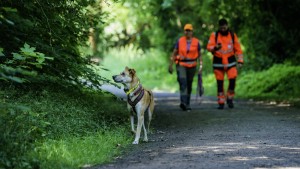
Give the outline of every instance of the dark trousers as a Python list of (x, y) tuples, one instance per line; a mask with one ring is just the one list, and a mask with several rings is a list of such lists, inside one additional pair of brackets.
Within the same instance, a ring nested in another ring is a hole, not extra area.
[(188, 105), (190, 104), (190, 98), (192, 90), (192, 84), (194, 76), (196, 71), (196, 67), (194, 67), (190, 68), (178, 65), (176, 65), (177, 75), (177, 81), (179, 82), (180, 92), (180, 97), (181, 103), (185, 103), (183, 104)]

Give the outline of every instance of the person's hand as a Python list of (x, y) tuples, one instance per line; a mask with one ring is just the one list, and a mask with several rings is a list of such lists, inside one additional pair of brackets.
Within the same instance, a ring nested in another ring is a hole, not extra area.
[(168, 70), (168, 71), (171, 75), (173, 72), (173, 66), (174, 65), (170, 64)]
[(216, 51), (222, 48), (222, 44), (220, 43), (218, 43), (214, 48), (215, 52)]
[(241, 68), (243, 67), (243, 64), (242, 63), (238, 63), (238, 68), (242, 69)]

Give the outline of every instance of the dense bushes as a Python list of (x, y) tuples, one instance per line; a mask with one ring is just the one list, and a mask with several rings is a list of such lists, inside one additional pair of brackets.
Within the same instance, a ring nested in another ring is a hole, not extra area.
[(44, 90), (33, 90), (29, 88), (1, 88), (1, 102), (7, 105), (4, 110), (1, 103), (0, 124), (0, 168), (29, 168), (40, 164), (36, 157), (29, 158), (27, 153), (33, 151), (36, 143), (46, 140), (54, 140), (63, 139), (76, 136), (80, 138), (89, 135), (110, 130), (113, 127), (118, 126), (128, 120), (128, 115), (126, 109), (125, 103), (119, 101), (110, 95), (88, 90), (81, 92), (73, 89), (55, 88), (44, 87)]
[(270, 99), (285, 100), (292, 101), (295, 99), (299, 99), (300, 93), (299, 85), (300, 81), (300, 71), (299, 66), (292, 66), (287, 64), (285, 65), (275, 65), (269, 69), (261, 72), (248, 72), (244, 74), (238, 78), (237, 90), (240, 97), (253, 98), (265, 98)]
[[(13, 68), (21, 67), (25, 69), (35, 70), (45, 80), (52, 78), (57, 78), (57, 83), (64, 81), (73, 84), (81, 85), (82, 79), (86, 79), (95, 84), (103, 82), (101, 76), (96, 74), (87, 66), (89, 62), (88, 57), (79, 51), (79, 46), (84, 47), (88, 39), (90, 28), (96, 26), (101, 22), (100, 15), (94, 14), (93, 4), (97, 2), (93, 0), (81, 0), (77, 1), (63, 0), (39, 1), (40, 0), (28, 1), (17, 1), (5, 0), (0, 2), (0, 53), (0, 64), (6, 66), (13, 61), (15, 65), (9, 65)], [(30, 60), (20, 59), (18, 63), (12, 60), (16, 58), (14, 53), (18, 53), (25, 43), (32, 47), (46, 58), (52, 58), (44, 60), (43, 67), (37, 67), (30, 64), (34, 56)], [(19, 76), (12, 71), (12, 76)], [(102, 9), (97, 7), (100, 11)]]

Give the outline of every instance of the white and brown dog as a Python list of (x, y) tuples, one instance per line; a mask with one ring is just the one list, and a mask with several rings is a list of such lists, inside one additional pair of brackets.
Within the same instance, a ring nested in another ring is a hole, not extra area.
[[(124, 91), (126, 92), (127, 96), (127, 105), (128, 109), (131, 113), (130, 119), (131, 121), (131, 128), (133, 133), (134, 131), (135, 135), (135, 139), (132, 144), (138, 144), (139, 142), (141, 131), (142, 126), (144, 130), (144, 141), (148, 142), (147, 131), (148, 130), (149, 132), (149, 128), (154, 108), (154, 99), (153, 94), (151, 91), (144, 89), (140, 83), (140, 81), (136, 74), (136, 70), (125, 67), (125, 70), (118, 75), (111, 76), (116, 83), (122, 83), (124, 86)], [(136, 131), (134, 128), (134, 112), (135, 114), (136, 112), (138, 121)], [(145, 125), (145, 117), (144, 115), (147, 110), (148, 114), (148, 120), (147, 130), (146, 130)]]

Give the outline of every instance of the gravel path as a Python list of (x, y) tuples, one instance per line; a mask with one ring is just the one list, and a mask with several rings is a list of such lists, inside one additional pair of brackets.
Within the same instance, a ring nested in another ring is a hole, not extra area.
[(130, 146), (127, 152), (120, 157), (116, 159), (113, 163), (91, 167), (94, 169), (111, 169), (115, 168), (126, 169), (197, 169), (201, 168), (210, 169), (224, 168), (229, 169), (236, 169), (251, 168), (255, 169), (270, 168), (300, 169), (300, 109), (281, 104), (262, 103), (247, 101), (236, 101), (234, 109), (225, 108), (224, 110), (217, 110), (214, 98), (201, 98), (201, 104), (193, 101), (192, 108), (193, 110), (189, 112), (184, 112), (179, 109), (178, 95), (156, 94), (156, 105), (155, 116), (152, 125), (152, 134), (149, 135), (150, 142)]

